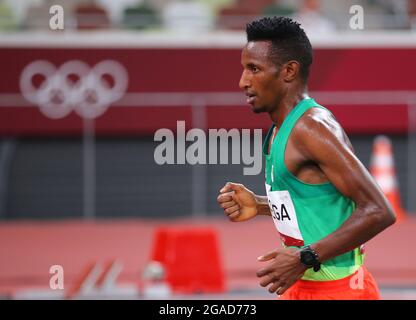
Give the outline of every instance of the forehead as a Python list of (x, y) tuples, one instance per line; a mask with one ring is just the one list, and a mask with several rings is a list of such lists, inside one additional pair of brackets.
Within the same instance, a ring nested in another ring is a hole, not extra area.
[(269, 54), (271, 43), (270, 41), (249, 41), (244, 47), (242, 51), (242, 61), (245, 60), (255, 61), (261, 63), (265, 63), (270, 62), (269, 58)]

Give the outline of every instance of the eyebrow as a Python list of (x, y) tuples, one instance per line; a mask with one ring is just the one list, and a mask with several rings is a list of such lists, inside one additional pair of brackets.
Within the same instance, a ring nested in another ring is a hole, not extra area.
[(257, 64), (253, 62), (250, 62), (245, 65), (248, 67), (255, 67), (259, 68), (260, 66), (260, 64)]

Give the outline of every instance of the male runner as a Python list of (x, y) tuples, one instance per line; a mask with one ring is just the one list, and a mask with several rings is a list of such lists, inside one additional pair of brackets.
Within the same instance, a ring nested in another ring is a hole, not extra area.
[(241, 184), (227, 183), (220, 191), (218, 201), (231, 221), (244, 221), (259, 215), (271, 215), (282, 240), (283, 248), (276, 249), (258, 258), (269, 263), (257, 272), (262, 287), (269, 286), (269, 292), (281, 295), (281, 299), (380, 299), (379, 292), (376, 284), (370, 273), (364, 268), (361, 245), (369, 240), (395, 222), (395, 214), (381, 191), (365, 168), (355, 155), (348, 137), (330, 112), (307, 95), (307, 81), (312, 58), (312, 47), (304, 31), (299, 24), (288, 18), (278, 17), (257, 20), (247, 25), (247, 43), (242, 52), (241, 60), (243, 71), (239, 84), (247, 96), (247, 100), (255, 113), (268, 112), (273, 123), (264, 143), (263, 152), (266, 158), (266, 186), (267, 196), (256, 195)]

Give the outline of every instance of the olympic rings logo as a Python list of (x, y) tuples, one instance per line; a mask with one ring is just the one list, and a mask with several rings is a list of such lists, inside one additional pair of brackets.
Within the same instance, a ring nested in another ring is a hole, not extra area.
[[(107, 60), (99, 62), (92, 68), (82, 61), (76, 60), (69, 61), (57, 68), (50, 62), (43, 60), (36, 60), (26, 66), (22, 72), (20, 79), (20, 88), (23, 96), (30, 102), (39, 106), (42, 113), (50, 118), (57, 119), (65, 117), (73, 110), (82, 117), (87, 118), (95, 118), (103, 114), (111, 104), (123, 97), (126, 91), (128, 84), (128, 74), (125, 68), (118, 62), (111, 60)], [(38, 80), (36, 85), (34, 80)]]

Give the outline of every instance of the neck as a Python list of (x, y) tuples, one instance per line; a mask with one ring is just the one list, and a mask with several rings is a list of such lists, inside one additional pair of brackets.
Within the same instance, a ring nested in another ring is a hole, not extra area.
[(269, 113), (271, 119), (277, 128), (281, 128), (280, 127), (284, 120), (290, 112), (298, 103), (304, 99), (309, 97), (307, 93), (306, 86), (301, 88), (297, 88), (297, 90), (288, 90), (280, 100), (278, 106), (273, 111)]

